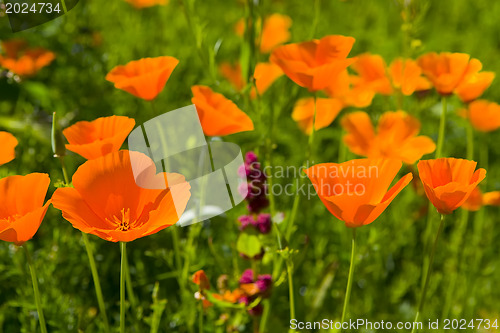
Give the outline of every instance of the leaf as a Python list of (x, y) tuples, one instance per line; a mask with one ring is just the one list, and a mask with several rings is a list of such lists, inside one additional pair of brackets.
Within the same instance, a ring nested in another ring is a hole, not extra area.
[(261, 251), (261, 243), (258, 237), (258, 236), (245, 233), (241, 233), (239, 237), (237, 243), (237, 250), (245, 255), (249, 257), (253, 257), (260, 253)]

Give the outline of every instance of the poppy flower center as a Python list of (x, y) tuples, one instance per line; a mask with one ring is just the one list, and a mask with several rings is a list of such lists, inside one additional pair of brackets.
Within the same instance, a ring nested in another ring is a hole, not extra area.
[(109, 221), (112, 223), (116, 225), (116, 230), (125, 231), (129, 230), (130, 228), (130, 210), (128, 207), (127, 209), (123, 208), (121, 211), (121, 217), (117, 217), (115, 214), (113, 217), (113, 221)]

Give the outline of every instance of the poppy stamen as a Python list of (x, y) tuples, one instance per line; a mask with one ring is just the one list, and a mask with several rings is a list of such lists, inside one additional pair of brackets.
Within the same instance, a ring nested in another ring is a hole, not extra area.
[(124, 207), (121, 211), (121, 218), (120, 218), (115, 215), (114, 214), (112, 223), (116, 224), (117, 226), (116, 230), (124, 231), (128, 231), (130, 228), (130, 210), (129, 208), (125, 209)]

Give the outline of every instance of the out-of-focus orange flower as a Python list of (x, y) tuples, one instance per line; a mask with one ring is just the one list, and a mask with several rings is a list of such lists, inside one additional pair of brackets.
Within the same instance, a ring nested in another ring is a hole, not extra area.
[(355, 38), (336, 35), (330, 35), (321, 39), (280, 46), (274, 49), (270, 58), (271, 62), (277, 64), (289, 78), (299, 85), (307, 88), (311, 91), (316, 91), (324, 89), (330, 85), (333, 79), (355, 61), (347, 57), (355, 41)]
[(0, 131), (0, 141), (2, 144), (0, 150), (0, 165), (2, 165), (9, 162), (15, 158), (15, 147), (17, 146), (18, 142), (16, 138), (10, 133), (2, 131)]
[[(316, 110), (315, 131), (329, 126), (335, 119), (344, 106), (338, 99), (317, 98), (316, 103)], [(299, 125), (302, 130), (309, 135), (312, 131), (315, 105), (313, 96), (312, 97), (304, 98), (298, 100), (295, 105), (292, 113), (292, 117)]]
[[(469, 54), (459, 53), (453, 53), (443, 52), (439, 54), (432, 52), (423, 55), (417, 59), (417, 63), (421, 68), (424, 74), (431, 82), (437, 91), (442, 95), (448, 95), (453, 93), (457, 89), (462, 86), (459, 90), (461, 95), (467, 98), (471, 96), (479, 96), (482, 92), (477, 95), (480, 90), (479, 88), (484, 86), (484, 90), (488, 85), (485, 86), (484, 83), (489, 75), (479, 77), (482, 83), (476, 86), (473, 82), (477, 77), (475, 77), (480, 70), (482, 66), (479, 60), (470, 58)], [(464, 92), (465, 88), (471, 88), (471, 92)]]
[(496, 130), (500, 128), (500, 105), (496, 103), (485, 100), (477, 100), (470, 103), (467, 110), (462, 110), (461, 113), (464, 116), (469, 119), (472, 125), (476, 130), (484, 132), (488, 132)]
[(0, 240), (14, 243), (17, 245), (21, 245), (32, 238), (37, 231), (45, 215), (51, 200), (43, 204), (50, 182), (48, 174), (35, 173), (24, 176), (15, 175), (0, 179), (0, 210)]
[(416, 91), (427, 90), (432, 87), (431, 83), (424, 77), (422, 75), (422, 69), (418, 66), (417, 62), (411, 59), (407, 59), (397, 58), (391, 64), (389, 70), (390, 76), (392, 81), (393, 87), (401, 91), (401, 93), (408, 96), (412, 94)]
[(203, 290), (210, 289), (210, 283), (204, 271), (205, 270), (199, 270), (193, 274), (192, 279), (193, 283), (194, 283), (199, 286), (200, 289)]
[[(280, 67), (272, 63), (262, 62), (256, 65), (254, 73), (255, 84), (259, 95), (262, 95), (277, 79), (283, 75), (283, 72)], [(244, 79), (242, 75), (241, 67), (238, 63), (233, 65), (227, 63), (223, 63), (218, 67), (221, 73), (233, 86), (238, 91), (242, 90), (245, 86)], [(254, 87), (252, 87), (250, 94), (250, 98), (255, 98), (257, 95)]]
[(454, 92), (463, 102), (467, 103), (472, 101), (476, 99), (481, 96), (486, 89), (490, 86), (495, 77), (495, 73), (491, 72), (480, 72), (482, 65), (480, 61), (476, 59), (471, 59), (467, 71), (464, 76), (464, 77), (454, 91)]
[[(261, 29), (261, 19), (257, 20), (256, 25), (256, 31), (261, 30), (259, 37), (257, 37), (258, 42), (260, 39), (260, 53), (269, 53), (277, 46), (287, 42), (290, 38), (290, 34), (289, 30), (292, 24), (292, 19), (288, 16), (276, 13), (265, 18), (263, 27)], [(240, 19), (235, 26), (235, 31), (238, 36), (243, 37), (245, 30), (245, 23), (244, 19)]]
[(305, 171), (315, 188), (318, 195), (326, 207), (335, 217), (344, 222), (346, 226), (351, 228), (358, 227), (371, 223), (383, 212), (396, 196), (413, 178), (410, 172), (402, 178), (388, 191), (390, 185), (402, 165), (401, 161), (390, 159), (358, 159), (339, 164), (333, 163), (318, 164)]
[(476, 162), (463, 159), (447, 158), (440, 158), (432, 160), (421, 160), (418, 164), (419, 175), (424, 187), (426, 195), (431, 202), (437, 209), (440, 214), (450, 214), (464, 203), (469, 197), (474, 189), (486, 176), (486, 169), (481, 169), (475, 170), (477, 164)]
[(167, 56), (152, 58), (144, 58), (130, 62), (125, 65), (116, 66), (106, 75), (106, 79), (114, 84), (115, 88), (123, 90), (137, 97), (147, 100), (154, 100), (163, 89), (171, 74), (179, 62), (176, 58)]
[(73, 227), (87, 233), (93, 234), (105, 240), (115, 242), (129, 242), (141, 237), (153, 234), (176, 223), (184, 210), (190, 197), (190, 186), (181, 175), (169, 174), (168, 179), (173, 183), (172, 179), (175, 178), (175, 184), (168, 184), (166, 189), (149, 189), (141, 188), (136, 184), (130, 159), (134, 158), (134, 165), (140, 165), (142, 169), (141, 176), (155, 178), (159, 177), (165, 183), (168, 176), (164, 173), (156, 174), (156, 168), (154, 162), (142, 153), (121, 150), (87, 162), (80, 166), (73, 176), (73, 188), (58, 188), (52, 198), (53, 206), (62, 211), (63, 217), (71, 223)]
[[(277, 79), (283, 75), (283, 72), (280, 67), (272, 63), (262, 62), (264, 63), (258, 63), (255, 68), (254, 75), (255, 83), (257, 91), (260, 95), (264, 94), (267, 90)], [(251, 97), (255, 97), (255, 90), (252, 90)]]
[(164, 5), (168, 4), (169, 1), (167, 0), (125, 0), (136, 8), (139, 9), (146, 8), (158, 5)]
[(356, 61), (352, 64), (352, 68), (357, 72), (358, 76), (352, 76), (351, 79), (355, 87), (364, 87), (369, 90), (385, 95), (389, 95), (392, 94), (392, 88), (391, 83), (387, 75), (386, 63), (380, 55), (374, 55), (366, 53), (356, 57)]
[(231, 303), (236, 303), (242, 296), (246, 295), (244, 291), (239, 288), (238, 288), (233, 291), (227, 290), (221, 294), (213, 293), (212, 296), (217, 299), (223, 301)]
[(66, 146), (67, 149), (76, 153), (87, 159), (94, 159), (119, 150), (121, 146), (135, 125), (135, 120), (124, 116), (112, 116), (108, 117), (102, 117), (90, 122), (86, 121), (80, 121), (62, 131), (69, 143)]
[(224, 62), (219, 65), (219, 70), (222, 76), (226, 78), (234, 87), (235, 89), (239, 91), (243, 89), (245, 85), (243, 75), (242, 77), (242, 72), (241, 67), (239, 63), (231, 64), (227, 62)]
[(468, 199), (464, 203), (461, 208), (471, 211), (477, 211), (483, 206), (500, 206), (500, 191), (487, 192), (483, 194), (479, 188), (480, 187), (475, 187)]
[(42, 68), (50, 64), (55, 58), (55, 54), (42, 48), (28, 48), (27, 43), (21, 40), (10, 40), (6, 41), (2, 41), (1, 45), (6, 55), (0, 55), (0, 66), (9, 70), (21, 76), (31, 76), (37, 73)]
[(343, 70), (337, 77), (333, 78), (328, 87), (325, 88), (325, 92), (329, 97), (338, 99), (345, 106), (350, 106), (362, 108), (369, 106), (372, 102), (376, 92), (366, 86), (361, 86), (353, 87), (351, 83), (352, 83), (352, 76), (348, 74), (348, 70)]
[(260, 43), (260, 53), (268, 53), (272, 51), (275, 47), (289, 41), (290, 37), (290, 33), (289, 30), (292, 24), (292, 19), (288, 16), (280, 14), (275, 13), (267, 17), (264, 21), (264, 25), (263, 25)]
[(408, 164), (413, 164), (424, 155), (433, 152), (436, 147), (432, 139), (426, 136), (417, 136), (420, 130), (420, 122), (415, 118), (403, 111), (385, 112), (380, 118), (376, 133), (367, 112), (359, 111), (348, 114), (341, 121), (342, 127), (348, 132), (344, 137), (344, 141), (349, 148), (353, 153), (371, 158), (376, 158), (381, 157), (398, 159)]
[(241, 110), (231, 101), (226, 98), (221, 94), (213, 92), (209, 87), (198, 85), (191, 88), (193, 95), (192, 102), (196, 107), (204, 133), (208, 136), (223, 136), (240, 132), (253, 130), (254, 126), (252, 121), (248, 115)]

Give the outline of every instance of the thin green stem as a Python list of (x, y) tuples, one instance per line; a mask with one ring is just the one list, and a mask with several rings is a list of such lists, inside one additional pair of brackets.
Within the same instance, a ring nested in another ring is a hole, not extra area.
[[(90, 266), (94, 284), (98, 304), (102, 317), (106, 331), (109, 331), (109, 322), (107, 316), (100, 280), (95, 261), (93, 254), (92, 246), (87, 234), (82, 231), (82, 236), (85, 246)], [(64, 162), (64, 156), (59, 157), (64, 178), (65, 185), (68, 186), (70, 185), (70, 181), (65, 163)]]
[(199, 317), (199, 333), (203, 333), (204, 329), (204, 311), (203, 302), (204, 301), (200, 300), (199, 305), (199, 312), (200, 310)]
[(435, 158), (439, 158), (442, 157), (442, 151), (445, 135), (446, 114), (447, 112), (447, 99), (444, 95), (442, 98), (442, 111), (440, 119), (439, 130), (438, 140), (437, 145), (435, 156)]
[(94, 283), (95, 290), (97, 298), (99, 309), (101, 313), (105, 328), (106, 332), (110, 332), (108, 319), (107, 317), (106, 310), (99, 277), (95, 261), (93, 254), (92, 248), (89, 238), (88, 240), (88, 235), (82, 232), (82, 238), (83, 238), (89, 262)]
[[(443, 214), (441, 214), (441, 220), (437, 234), (430, 254), (429, 263), (427, 271), (423, 288), (421, 293), (417, 310), (415, 318), (413, 323), (417, 323), (424, 306), (425, 302), (425, 298), (428, 286), (432, 272), (432, 267), (437, 246), (438, 242), (444, 226), (445, 219)], [(418, 325), (413, 325), (412, 333), (416, 331)]]
[(41, 301), (36, 270), (28, 249), (28, 247), (26, 244), (22, 246), (24, 248), (26, 255), (31, 275), (34, 292), (35, 300), (36, 305), (41, 329), (42, 333), (47, 333), (47, 330), (44, 316)]
[(126, 277), (125, 279), (126, 271), (125, 273), (126, 267), (126, 242), (120, 242), (121, 256), (121, 261), (120, 284), (120, 333), (125, 333), (125, 283)]
[(466, 145), (467, 153), (467, 159), (469, 160), (473, 160), (474, 158), (474, 135), (472, 126), (470, 122), (468, 122), (466, 127), (467, 141), (467, 147)]
[[(178, 271), (178, 276), (181, 277), (182, 275), (182, 261), (180, 255), (180, 244), (178, 232), (177, 228), (179, 228), (175, 225), (174, 224), (171, 228), (172, 232), (172, 237), (174, 249), (174, 253), (176, 265), (177, 273)], [(179, 283), (181, 287), (181, 292), (183, 292), (184, 287), (184, 283), (181, 278), (180, 280), (179, 278)]]
[(289, 292), (289, 296), (290, 316), (290, 320), (296, 319), (295, 318), (295, 306), (294, 295), (293, 274), (293, 262), (291, 258), (289, 256), (286, 261), (288, 278)]
[(64, 13), (67, 13), (67, 7), (65, 1), (66, 0), (61, 0), (62, 5)]
[(356, 235), (356, 230), (354, 227), (352, 230), (352, 247), (349, 272), (348, 279), (345, 296), (343, 308), (341, 320), (341, 323), (343, 323), (346, 317), (351, 293), (353, 280), (353, 276), (355, 265), (355, 257)]
[(317, 94), (315, 91), (314, 96), (314, 109), (312, 125), (311, 133), (310, 133), (308, 141), (308, 148), (306, 158), (307, 162), (313, 155), (314, 142), (315, 132), (316, 131), (315, 127), (317, 112)]

